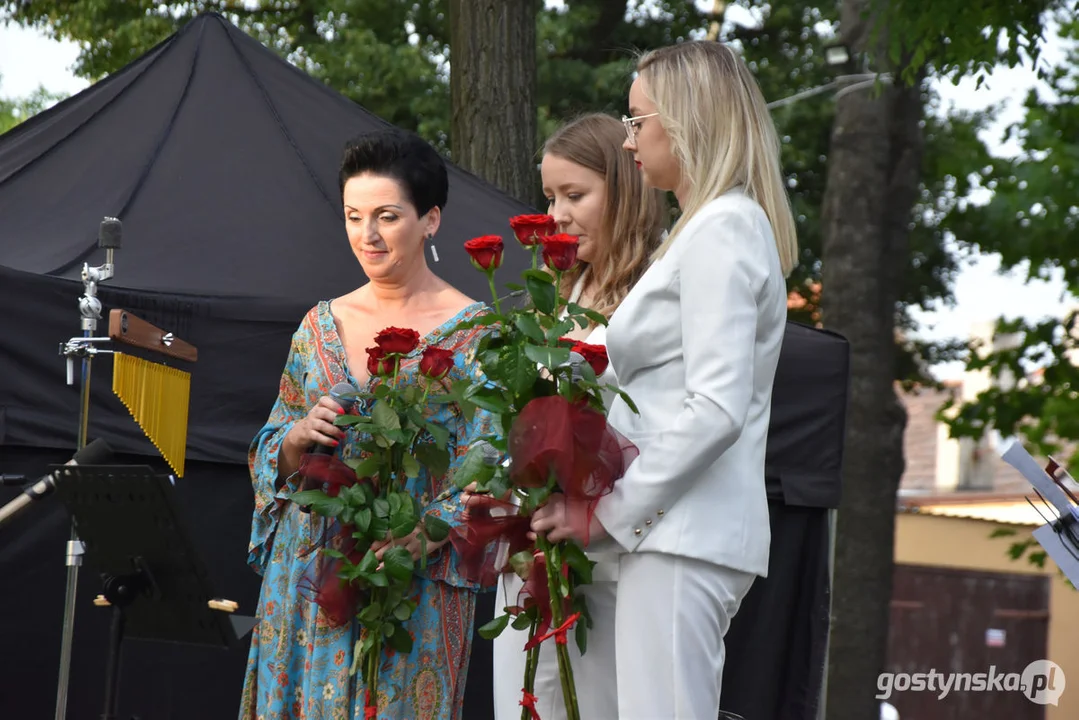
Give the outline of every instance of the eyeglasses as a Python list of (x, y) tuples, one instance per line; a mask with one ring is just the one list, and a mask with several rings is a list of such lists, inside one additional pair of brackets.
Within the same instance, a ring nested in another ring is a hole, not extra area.
[(660, 115), (656, 112), (654, 113), (632, 117), (622, 116), (621, 120), (626, 129), (628, 138), (631, 142), (636, 142), (636, 137), (640, 129), (640, 121), (644, 119)]

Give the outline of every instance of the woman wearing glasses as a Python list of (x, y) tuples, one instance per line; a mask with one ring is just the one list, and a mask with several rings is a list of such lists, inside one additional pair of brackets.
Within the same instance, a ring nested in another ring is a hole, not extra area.
[[(786, 278), (797, 260), (795, 227), (780, 168), (778, 138), (755, 79), (734, 51), (714, 41), (688, 42), (650, 52), (642, 57), (630, 91), (625, 149), (632, 153), (646, 185), (675, 193), (682, 214), (646, 272), (611, 317), (606, 336), (611, 362), (621, 388), (635, 401), (639, 414), (617, 397), (610, 406), (609, 421), (638, 446), (640, 454), (610, 495), (600, 499), (589, 533), (589, 550), (612, 547), (621, 553), (615, 615), (618, 720), (715, 720), (718, 714), (724, 653), (723, 636), (755, 577), (767, 574), (770, 534), (764, 479), (764, 460), (773, 381), (786, 321)], [(557, 496), (534, 516), (533, 529), (554, 541), (575, 535), (567, 516), (578, 512)]]

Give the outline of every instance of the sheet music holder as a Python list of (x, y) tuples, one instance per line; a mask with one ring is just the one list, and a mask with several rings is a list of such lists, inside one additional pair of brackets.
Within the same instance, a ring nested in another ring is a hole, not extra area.
[(148, 466), (62, 466), (50, 468), (62, 472), (63, 482), (57, 483), (57, 494), (69, 512), (85, 549), (85, 559), (103, 578), (103, 590), (94, 605), (110, 606), (113, 614), (106, 674), (104, 720), (116, 718), (120, 654), (123, 638), (212, 646), (225, 649), (233, 647), (256, 624), (253, 618), (232, 615), (237, 604), (215, 597), (206, 569), (192, 545), (176, 508), (171, 480)]

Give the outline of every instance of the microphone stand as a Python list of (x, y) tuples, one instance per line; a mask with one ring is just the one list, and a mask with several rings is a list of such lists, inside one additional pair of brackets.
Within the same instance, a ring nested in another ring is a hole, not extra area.
[[(96, 353), (112, 353), (96, 347), (94, 343), (111, 341), (109, 337), (94, 337), (101, 315), (102, 304), (96, 294), (98, 284), (114, 276), (114, 251), (120, 247), (122, 225), (118, 219), (107, 217), (101, 222), (98, 246), (106, 250), (106, 260), (103, 265), (92, 267), (85, 262), (81, 274), (85, 292), (79, 300), (82, 336), (73, 338), (60, 345), (60, 354), (66, 357), (66, 381), (69, 386), (74, 384), (74, 359), (81, 359), (81, 377), (79, 417), (77, 432), (76, 452), (86, 446), (90, 397), (91, 362)], [(60, 664), (56, 704), (55, 720), (65, 720), (66, 716), (76, 604), (78, 574), (85, 548), (77, 535), (75, 525), (72, 521), (69, 541), (66, 546), (65, 561), (67, 572)]]

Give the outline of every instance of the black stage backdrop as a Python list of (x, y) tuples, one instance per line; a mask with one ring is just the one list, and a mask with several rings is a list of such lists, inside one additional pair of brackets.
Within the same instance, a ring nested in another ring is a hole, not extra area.
[[(94, 240), (101, 217), (116, 216), (124, 222), (124, 243), (116, 258), (116, 276), (98, 290), (106, 311), (121, 307), (198, 347), (199, 362), (175, 364), (192, 375), (186, 473), (175, 485), (185, 524), (220, 596), (239, 601), (242, 613), (255, 607), (260, 579), (244, 564), (253, 502), (246, 466), (246, 447), (270, 410), (293, 330), (314, 302), (347, 292), (365, 280), (346, 246), (335, 172), (345, 138), (386, 124), (293, 67), (215, 14), (201, 16), (128, 67), (0, 137), (0, 330), (0, 472), (36, 476), (73, 455), (78, 417), (78, 386), (67, 386), (58, 344), (79, 334), (80, 266), (103, 262)], [(769, 580), (757, 582), (731, 628), (723, 707), (752, 719), (810, 717), (790, 708), (816, 706), (827, 621), (827, 509), (837, 507), (847, 386), (847, 342), (832, 333), (790, 323), (777, 376), (768, 461), (774, 551)], [(58, 500), (51, 497), (29, 508), (0, 532), (0, 718), (52, 718), (55, 702), (66, 575), (64, 556), (69, 524)], [(120, 693), (122, 718), (235, 718), (247, 646), (230, 651), (131, 640), (124, 647)], [(454, 166), (435, 271), (473, 297), (487, 299), (486, 280), (469, 265), (459, 243), (478, 234), (508, 233), (508, 217), (531, 210)], [(108, 612), (91, 605), (101, 583), (90, 566), (80, 571), (68, 719), (98, 718), (103, 698)], [(111, 391), (111, 360), (100, 355), (93, 368), (89, 438), (103, 437), (119, 454), (118, 462), (168, 468)], [(469, 720), (491, 718), (491, 645), (477, 638), (464, 714)], [(515, 279), (529, 258), (514, 242), (508, 242), (502, 279)], [(493, 593), (482, 598), (480, 615), (491, 616)], [(0, 489), (0, 502), (8, 502), (17, 491)], [(773, 704), (781, 691), (786, 699), (785, 708)]]

